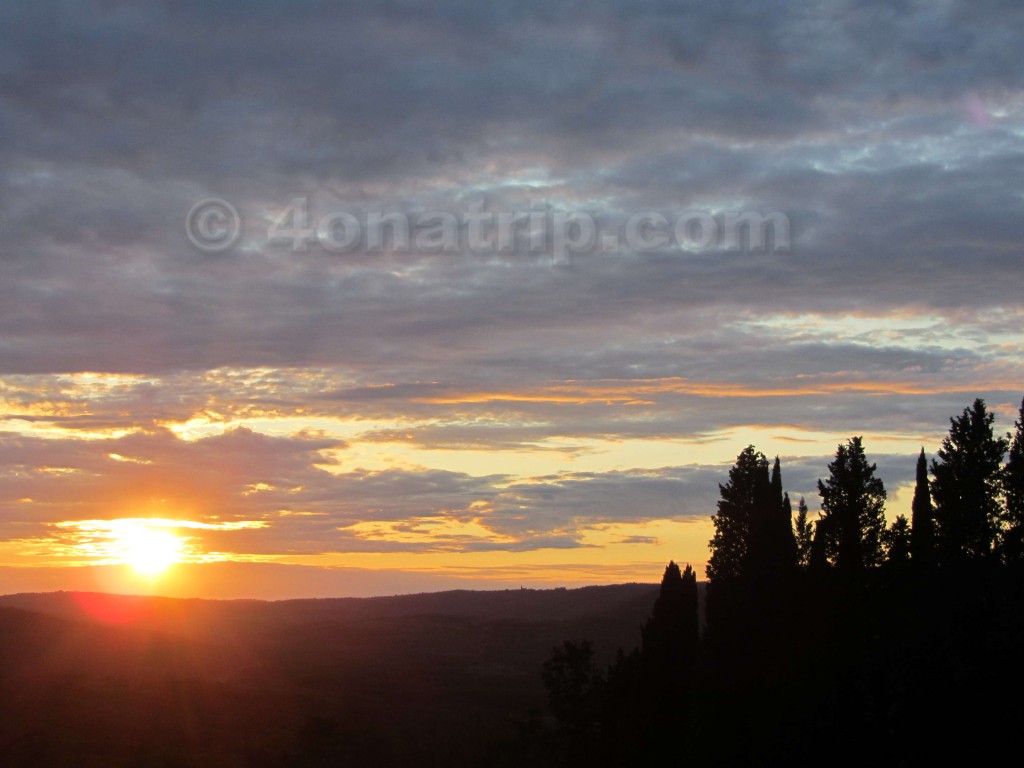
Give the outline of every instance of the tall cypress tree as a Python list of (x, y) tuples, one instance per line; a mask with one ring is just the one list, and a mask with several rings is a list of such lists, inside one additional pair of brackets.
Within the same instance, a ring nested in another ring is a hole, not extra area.
[(757, 528), (764, 515), (766, 504), (771, 495), (768, 462), (765, 456), (750, 444), (739, 454), (734, 465), (730, 470), (728, 482), (719, 486), (720, 494), (717, 513), (712, 519), (716, 531), (710, 545), (711, 551), (707, 567), (707, 575), (711, 586), (737, 581), (748, 571), (752, 555), (755, 560), (760, 558), (756, 545), (751, 553), (752, 529)]
[(689, 658), (693, 658), (696, 653), (700, 638), (698, 593), (696, 573), (689, 563), (687, 564), (682, 574), (683, 590), (682, 610), (684, 618), (682, 626), (682, 643), (684, 652)]
[(699, 640), (696, 575), (689, 563), (683, 572), (673, 560), (666, 568), (652, 613), (642, 630), (642, 647), (644, 656), (674, 676), (691, 663)]
[(738, 457), (729, 474), (729, 481), (722, 486), (708, 566), (707, 615), (709, 637), (708, 652), (719, 673), (736, 684), (753, 679), (780, 679), (787, 674), (789, 651), (793, 643), (791, 614), (794, 603), (791, 575), (795, 573), (795, 543), (792, 532), (791, 516), (782, 487), (780, 465), (770, 472), (768, 459), (749, 445)]
[[(619, 756), (605, 764), (651, 763), (646, 753), (658, 754), (672, 748), (677, 733), (684, 725), (688, 709), (688, 698), (693, 689), (699, 638), (697, 585), (694, 570), (688, 564), (682, 572), (674, 561), (666, 567), (652, 614), (642, 628), (642, 642), (635, 677), (630, 681), (629, 659), (623, 658), (609, 674), (609, 682), (617, 689), (611, 695), (625, 696), (626, 700), (612, 701), (606, 725)], [(630, 705), (631, 696), (636, 704)]]
[(738, 583), (744, 579), (775, 582), (794, 571), (797, 559), (797, 550), (792, 528), (792, 508), (782, 488), (780, 460), (776, 458), (771, 474), (767, 458), (752, 446), (748, 446), (739, 455), (729, 474), (729, 481), (721, 486), (718, 513), (712, 517), (716, 532), (710, 544), (711, 552), (707, 568), (710, 592), (715, 593), (717, 586)]
[(790, 571), (799, 564), (798, 548), (793, 528), (793, 510), (789, 494), (785, 491), (783, 498), (778, 526), (780, 539), (780, 548), (783, 558), (783, 565), (786, 570)]
[(1005, 527), (1002, 544), (1004, 558), (1010, 562), (1024, 561), (1024, 402), (1023, 400), (1009, 447), (1009, 454), (1006, 465), (1002, 472), (1001, 482), (1005, 502), (1004, 523)]
[(808, 570), (813, 573), (821, 573), (829, 568), (829, 541), (835, 536), (829, 531), (831, 521), (827, 518), (821, 517), (813, 523), (813, 536), (808, 558)]
[(763, 474), (759, 483), (761, 491), (757, 493), (754, 505), (751, 510), (751, 521), (749, 535), (748, 558), (745, 574), (756, 579), (775, 582), (793, 572), (796, 564), (796, 547), (792, 529), (792, 509), (782, 485), (780, 460), (777, 456), (766, 486), (764, 482), (767, 476)]
[(917, 462), (916, 475), (916, 482), (912, 506), (911, 533), (910, 549), (912, 561), (915, 567), (926, 568), (934, 562), (934, 524), (926, 455), (923, 446)]
[(808, 509), (805, 499), (801, 497), (798, 505), (795, 523), (794, 535), (797, 551), (797, 562), (800, 567), (805, 569), (809, 566), (813, 539), (814, 539), (814, 526), (812, 521), (808, 520)]
[(863, 447), (862, 438), (858, 436), (838, 446), (835, 458), (829, 465), (829, 478), (818, 483), (825, 523), (826, 545), (838, 571), (848, 575), (854, 574), (866, 568), (879, 565), (884, 559), (882, 534), (886, 527), (884, 512), (886, 493), (881, 479), (874, 476), (878, 466), (868, 463)]
[(932, 495), (935, 505), (937, 555), (943, 565), (953, 565), (968, 561), (982, 561), (993, 558), (1001, 511), (999, 501), (1001, 466), (1008, 444), (1007, 439), (995, 437), (993, 431), (994, 415), (988, 412), (983, 400), (979, 398), (958, 417), (950, 419), (950, 430), (932, 462)]
[(715, 530), (706, 572), (708, 579), (706, 615), (710, 634), (734, 643), (744, 631), (741, 627), (748, 619), (751, 599), (749, 587), (751, 573), (764, 574), (766, 556), (763, 533), (772, 494), (768, 459), (751, 445), (739, 454), (726, 483), (721, 485), (717, 514), (712, 517)]
[(770, 545), (772, 552), (771, 565), (784, 574), (792, 571), (797, 563), (797, 548), (792, 525), (792, 508), (788, 493), (783, 492), (780, 458), (776, 456), (773, 467), (771, 479), (772, 493), (772, 503), (775, 507), (775, 511), (771, 518), (770, 537)]
[(783, 488), (781, 476), (781, 465), (780, 458), (776, 455), (773, 465), (771, 475), (771, 482), (772, 498), (781, 506), (783, 499)]

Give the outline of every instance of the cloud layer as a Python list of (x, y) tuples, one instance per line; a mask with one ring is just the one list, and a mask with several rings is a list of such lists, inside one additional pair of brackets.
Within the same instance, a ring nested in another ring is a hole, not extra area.
[[(748, 442), (785, 457), (794, 493), (810, 494), (837, 441), (862, 433), (892, 489), (911, 481), (911, 459), (922, 444), (933, 450), (953, 413), (983, 395), (1008, 428), (1021, 393), (1024, 122), (1023, 8), (1018, 2), (720, 2), (328, 3), (12, 2), (0, 8), (0, 528), (9, 565), (64, 551), (55, 522), (173, 513), (197, 520), (262, 521), (265, 527), (194, 531), (197, 550), (255, 559), (369, 553), (459, 554), (548, 552), (553, 564), (568, 550), (588, 550), (603, 562), (659, 561), (665, 553), (641, 527), (662, 520), (707, 519), (730, 460)], [(358, 248), (348, 253), (267, 243), (270, 221), (300, 197), (315, 221), (333, 213), (464, 211), (476, 202), (495, 212), (582, 211), (613, 231), (638, 212), (783, 212), (793, 228), (789, 251), (600, 250), (573, 255), (567, 266), (520, 246), (508, 252), (422, 253)], [(229, 200), (245, 222), (240, 243), (225, 254), (202, 254), (186, 238), (185, 214), (208, 196)], [(699, 548), (677, 558), (703, 561)]]

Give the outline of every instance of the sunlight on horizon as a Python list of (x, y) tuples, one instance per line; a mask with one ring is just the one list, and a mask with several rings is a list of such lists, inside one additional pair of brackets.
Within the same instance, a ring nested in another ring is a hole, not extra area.
[(196, 527), (191, 521), (156, 518), (121, 518), (109, 520), (66, 521), (55, 525), (64, 541), (52, 547), (65, 558), (72, 559), (79, 564), (126, 565), (138, 576), (155, 579), (161, 576), (173, 565), (197, 561), (199, 554), (191, 541), (192, 537), (180, 535), (178, 529)]
[(164, 530), (156, 530), (142, 525), (137, 529), (122, 534), (119, 544), (124, 548), (124, 561), (140, 574), (151, 577), (158, 577), (171, 566), (181, 561), (185, 543), (184, 540)]

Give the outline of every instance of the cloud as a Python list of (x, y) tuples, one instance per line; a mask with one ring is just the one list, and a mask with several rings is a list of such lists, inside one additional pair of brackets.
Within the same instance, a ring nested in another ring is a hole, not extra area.
[(97, 440), (32, 439), (8, 434), (0, 442), (0, 466), (5, 468), (2, 499), (4, 537), (26, 541), (41, 540), (73, 558), (77, 521), (153, 516), (183, 522), (185, 533), (202, 544), (199, 551), (230, 553), (244, 557), (338, 552), (465, 551), (552, 549), (582, 547), (581, 533), (600, 524), (615, 521), (646, 521), (708, 514), (721, 467), (684, 467), (600, 473), (565, 472), (520, 480), (508, 475), (481, 476), (426, 469), (374, 471), (341, 469), (330, 454), (342, 447), (337, 441), (297, 437), (273, 438), (241, 428), (216, 436), (185, 442), (167, 432), (133, 433), (121, 438)]
[[(258, 553), (391, 549), (583, 548), (587, 522), (708, 514), (725, 452), (698, 453), (715, 441), (776, 440), (821, 471), (827, 444), (864, 431), (895, 457), (899, 444), (935, 444), (949, 417), (978, 394), (1005, 411), (1019, 400), (1024, 346), (1019, 309), (1024, 78), (1017, 2), (661, 2), (484, 4), (363, 1), (338, 5), (301, 3), (14, 2), (0, 9), (0, 408), (4, 536), (17, 537), (61, 519), (91, 519), (166, 498), (198, 515), (272, 520), (270, 528), (207, 533), (211, 544)], [(637, 212), (779, 211), (792, 222), (790, 251), (614, 251), (574, 254), (564, 269), (523, 248), (501, 253), (332, 252), (267, 244), (268, 225), (293, 199), (306, 197), (313, 224), (329, 213), (462, 211), (482, 200), (490, 211), (585, 210), (612, 233)], [(184, 218), (194, 203), (212, 195), (232, 202), (245, 220), (240, 246), (226, 254), (199, 254), (185, 236)], [(423, 542), (377, 538), (352, 524), (426, 525)], [(595, 456), (616, 450), (630, 457), (594, 468)], [(678, 444), (690, 451), (677, 467), (663, 457)], [(637, 446), (663, 444), (657, 460)], [(810, 469), (795, 484), (814, 490)], [(893, 483), (907, 467), (894, 458)], [(478, 518), (484, 530), (458, 528)]]

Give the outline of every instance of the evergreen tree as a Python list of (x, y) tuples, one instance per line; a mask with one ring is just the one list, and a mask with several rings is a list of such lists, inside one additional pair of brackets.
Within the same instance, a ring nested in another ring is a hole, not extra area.
[(776, 456), (772, 470), (771, 483), (771, 502), (775, 508), (774, 514), (771, 514), (767, 545), (770, 549), (769, 563), (772, 568), (783, 574), (793, 570), (797, 561), (797, 548), (792, 525), (792, 508), (788, 493), (783, 492), (780, 458)]
[(692, 668), (699, 639), (696, 575), (689, 564), (682, 573), (676, 563), (670, 562), (666, 568), (652, 613), (642, 630), (642, 650), (645, 666), (654, 671), (658, 678), (668, 680), (676, 689), (683, 684)]
[[(715, 530), (706, 572), (708, 579), (706, 612), (709, 632), (727, 643), (739, 642), (750, 630), (742, 625), (751, 621), (750, 604), (756, 599), (751, 594), (751, 582), (765, 582), (768, 556), (765, 546), (765, 520), (770, 518), (773, 507), (768, 459), (751, 445), (739, 454), (726, 483), (720, 486), (720, 497), (717, 514), (712, 517)], [(760, 576), (751, 579), (752, 573)]]
[(792, 572), (796, 564), (796, 545), (792, 530), (792, 509), (782, 485), (780, 459), (776, 457), (765, 493), (752, 510), (748, 555), (747, 575), (756, 579), (774, 582)]
[(936, 541), (940, 562), (946, 565), (990, 559), (993, 555), (1000, 515), (999, 495), (1002, 459), (1007, 449), (1008, 440), (993, 435), (994, 415), (987, 411), (984, 401), (979, 398), (958, 417), (950, 419), (951, 428), (932, 462), (932, 495), (935, 505)]
[(821, 516), (813, 525), (813, 534), (808, 561), (809, 572), (820, 573), (829, 568), (829, 541), (834, 539), (834, 534), (829, 531), (830, 525), (830, 520)]
[(904, 567), (910, 562), (911, 548), (911, 527), (904, 515), (898, 515), (890, 527), (883, 532), (883, 543), (887, 565), (899, 567)]
[(931, 499), (926, 455), (922, 447), (917, 463), (916, 474), (916, 482), (912, 506), (911, 536), (910, 549), (913, 562), (917, 566), (925, 568), (934, 563), (934, 514)]
[(778, 457), (770, 474), (767, 457), (749, 445), (739, 456), (729, 475), (729, 482), (720, 486), (721, 497), (718, 503), (718, 514), (713, 517), (715, 530), (707, 572), (710, 582), (735, 582), (744, 577), (775, 579), (793, 570), (796, 560), (796, 546), (792, 531), (792, 513), (782, 489), (780, 462)]
[(830, 556), (839, 571), (846, 574), (852, 574), (881, 563), (883, 559), (882, 534), (886, 526), (884, 512), (886, 493), (881, 479), (874, 476), (878, 466), (868, 463), (863, 449), (862, 438), (858, 436), (838, 446), (835, 458), (829, 465), (829, 478), (818, 482), (827, 537), (825, 543)]
[(805, 500), (802, 496), (798, 504), (794, 535), (797, 551), (797, 562), (800, 567), (805, 569), (809, 567), (814, 533), (814, 526), (812, 521), (808, 520), (808, 508)]
[(1009, 447), (1009, 455), (1001, 477), (1005, 505), (1004, 522), (1005, 527), (1002, 544), (1003, 553), (1006, 560), (1012, 562), (1024, 560), (1024, 402), (1023, 400)]
[(602, 690), (604, 678), (594, 662), (592, 642), (584, 640), (580, 642), (566, 641), (559, 647), (553, 649), (552, 654), (542, 667), (542, 678), (547, 691), (550, 709), (557, 722), (559, 731), (572, 741), (588, 739), (594, 734), (598, 725)]
[(770, 483), (771, 487), (772, 501), (781, 507), (784, 493), (781, 476), (781, 467), (780, 458), (776, 456), (773, 464)]
[(798, 546), (793, 529), (793, 511), (791, 501), (787, 491), (783, 496), (781, 511), (778, 527), (780, 532), (780, 552), (782, 556), (782, 563), (785, 569), (790, 571), (799, 564)]
[(691, 565), (687, 564), (682, 574), (683, 588), (683, 603), (682, 608), (684, 616), (682, 641), (684, 651), (691, 659), (696, 653), (700, 639), (699, 608), (697, 581), (696, 574)]
[[(711, 585), (734, 582), (747, 572), (751, 554), (752, 527), (756, 527), (764, 512), (771, 494), (770, 481), (767, 458), (751, 445), (743, 450), (730, 470), (728, 482), (720, 486), (720, 497), (717, 514), (712, 517), (715, 531), (710, 547), (711, 551), (707, 567), (707, 575)], [(754, 559), (758, 557), (755, 546)]]
[(792, 638), (790, 614), (793, 604), (792, 576), (796, 566), (796, 547), (792, 532), (791, 511), (782, 490), (781, 471), (778, 460), (770, 473), (768, 459), (749, 445), (738, 457), (726, 484), (722, 485), (708, 567), (707, 616), (710, 653), (729, 677), (737, 681), (757, 677), (765, 679), (784, 677)]

